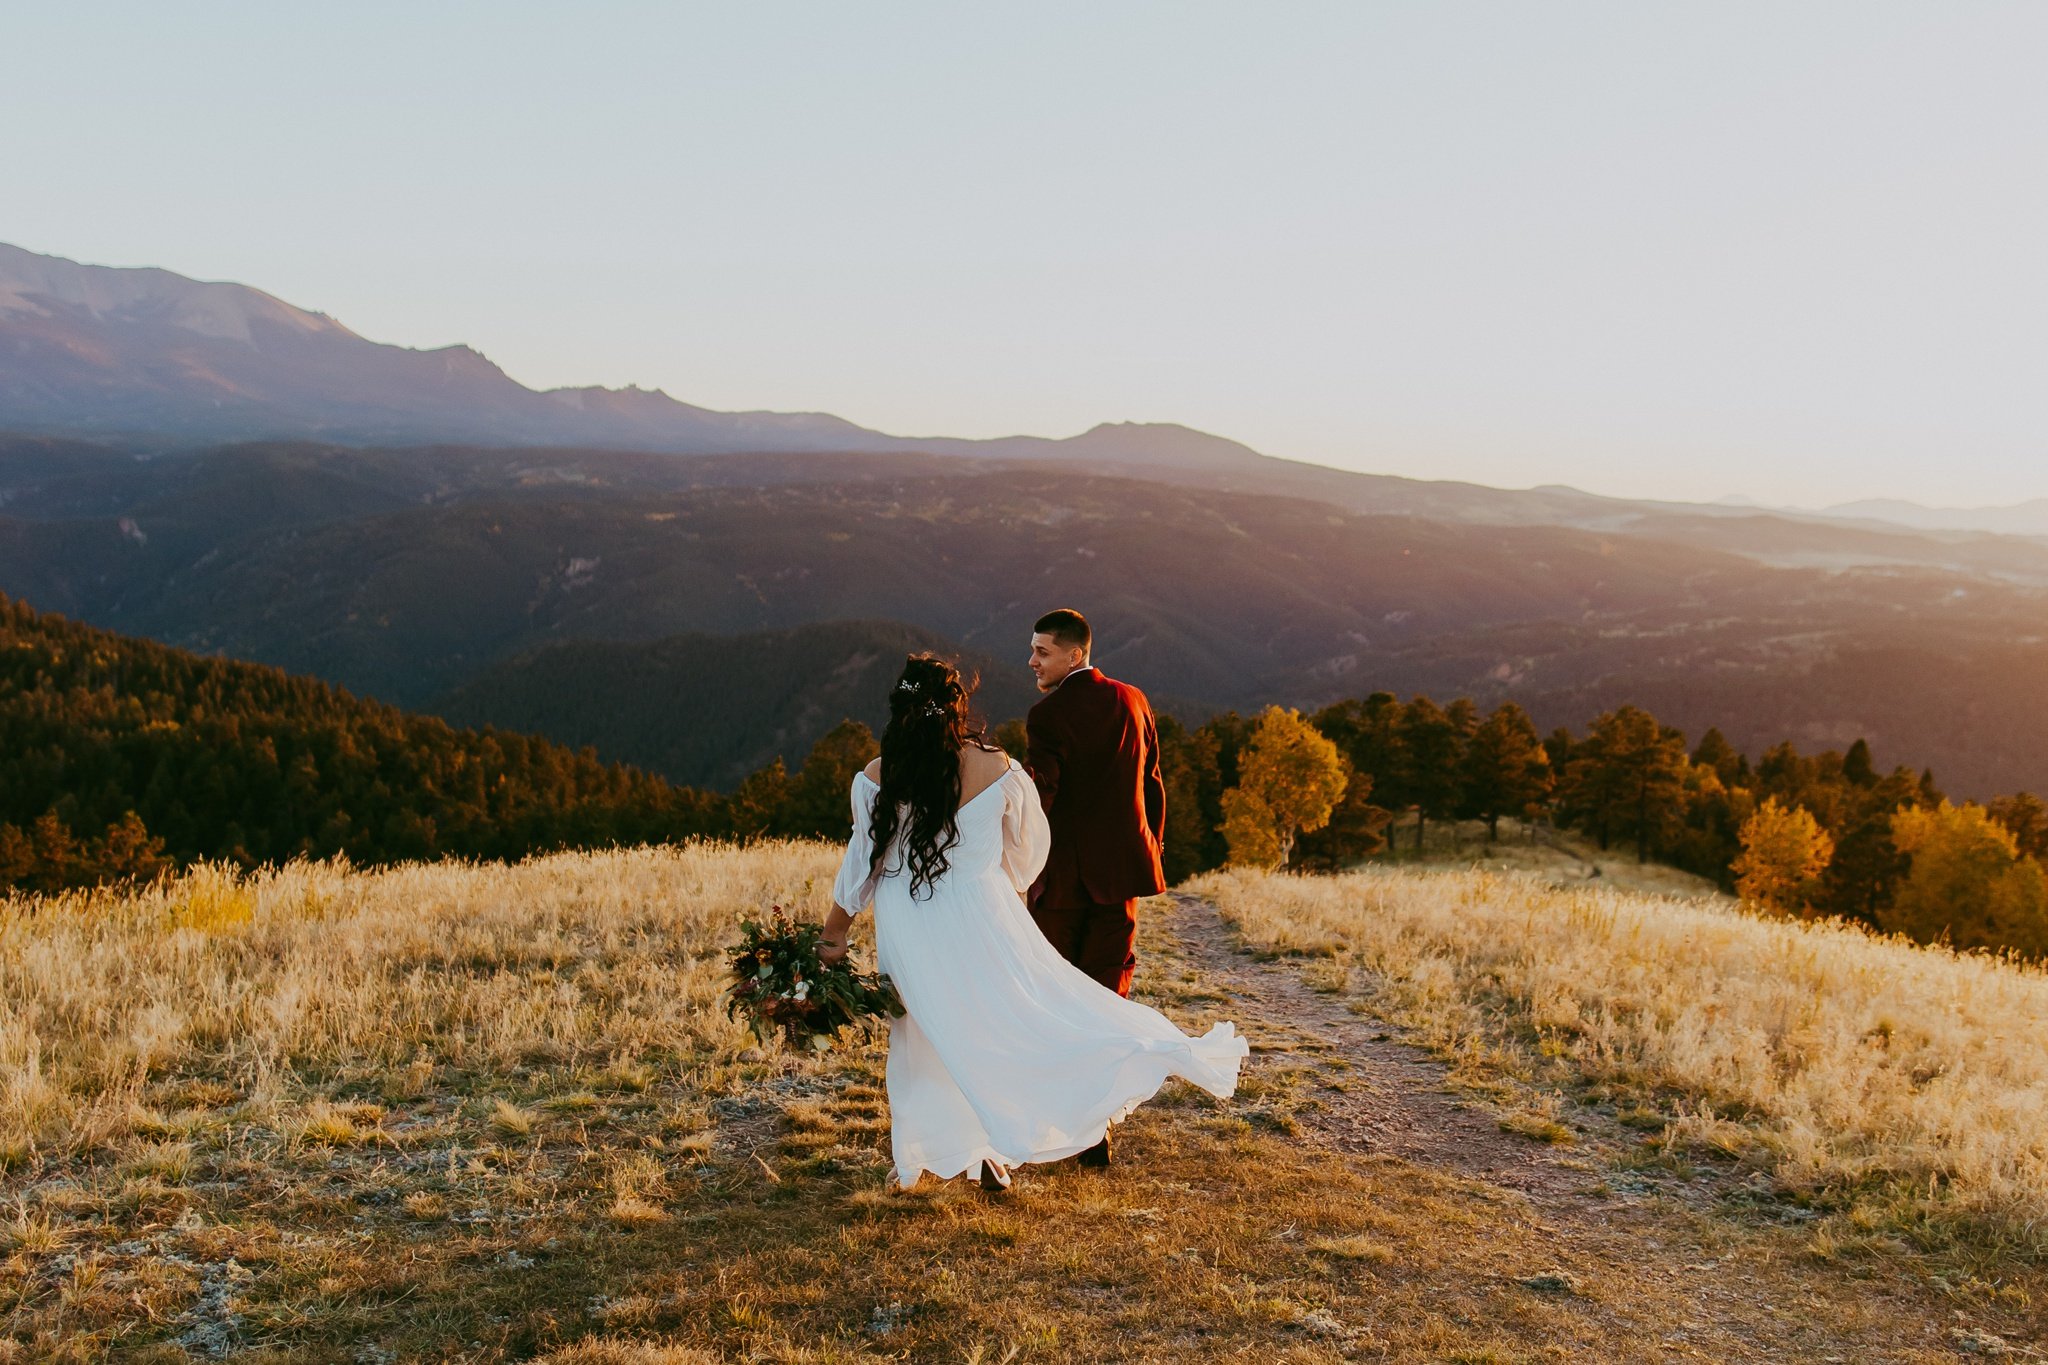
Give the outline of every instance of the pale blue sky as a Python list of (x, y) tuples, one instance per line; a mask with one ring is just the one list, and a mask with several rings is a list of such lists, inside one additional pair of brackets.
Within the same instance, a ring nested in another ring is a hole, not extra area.
[(1284, 455), (1364, 469), (1519, 486), (1560, 481), (1618, 494), (1821, 502), (1870, 495), (2000, 503), (2048, 494), (2048, 8), (2045, 4), (1131, 3), (345, 4), (87, 3), (1, 10), (0, 240), (102, 264), (148, 264), (255, 284), (385, 342), (476, 345), (526, 384), (639, 383), (709, 407), (828, 411), (899, 434), (1072, 434), (1100, 420), (1177, 420)]

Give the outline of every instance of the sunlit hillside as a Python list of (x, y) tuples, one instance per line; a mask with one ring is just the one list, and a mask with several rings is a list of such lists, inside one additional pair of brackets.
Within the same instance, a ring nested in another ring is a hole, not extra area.
[[(1146, 905), (1137, 989), (1187, 1029), (1238, 1019), (1255, 1048), (1237, 1097), (1222, 1102), (1175, 1081), (1133, 1116), (1111, 1172), (1028, 1166), (1004, 1197), (928, 1176), (910, 1194), (889, 1193), (884, 1042), (859, 1038), (820, 1058), (765, 1054), (717, 1006), (737, 920), (777, 902), (817, 914), (837, 850), (822, 844), (762, 843), (565, 854), (513, 864), (304, 865), (240, 875), (205, 868), (148, 889), (0, 903), (0, 1360), (624, 1362), (974, 1360), (1944, 1360), (1963, 1336), (1988, 1348), (2038, 1328), (2048, 1191), (2048, 976), (1829, 930), (1759, 922), (1723, 909), (1507, 874), (1382, 870), (1323, 879), (1222, 873)], [(1689, 1159), (1731, 1168), (1730, 1197), (1704, 1204)], [(1398, 1144), (1381, 1105), (1404, 1087), (1414, 1107)], [(1396, 1032), (1444, 1058), (1388, 1063)], [(1497, 1157), (1536, 1183), (1488, 1175)]]
[(1252, 947), (1327, 956), (1363, 969), (1370, 998), (1482, 1081), (1490, 1072), (1596, 1090), (1669, 1142), (1737, 1155), (1866, 1232), (1906, 1231), (1927, 1241), (2000, 1242), (2029, 1257), (2048, 1255), (2048, 973), (2007, 961), (1877, 938), (1857, 928), (1758, 918), (1721, 903), (1653, 897), (1508, 873), (1371, 871), (1321, 878), (1224, 871), (1197, 879), (1188, 889), (1215, 899)]

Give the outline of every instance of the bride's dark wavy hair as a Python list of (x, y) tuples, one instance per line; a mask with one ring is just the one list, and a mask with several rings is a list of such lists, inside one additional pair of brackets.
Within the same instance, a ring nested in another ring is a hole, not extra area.
[(929, 651), (908, 655), (900, 677), (890, 693), (890, 717), (880, 741), (880, 782), (871, 817), (871, 875), (879, 875), (899, 828), (905, 832), (905, 863), (911, 875), (911, 895), (933, 884), (948, 869), (947, 852), (958, 840), (957, 816), (961, 793), (960, 752), (970, 741), (991, 752), (995, 749), (967, 706), (979, 679), (963, 676), (951, 662)]

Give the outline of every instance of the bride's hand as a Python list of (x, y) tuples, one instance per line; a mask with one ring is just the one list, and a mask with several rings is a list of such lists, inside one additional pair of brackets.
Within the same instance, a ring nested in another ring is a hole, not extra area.
[(834, 904), (826, 916), (816, 940), (821, 963), (827, 967), (835, 966), (846, 958), (849, 949), (853, 916), (841, 906)]

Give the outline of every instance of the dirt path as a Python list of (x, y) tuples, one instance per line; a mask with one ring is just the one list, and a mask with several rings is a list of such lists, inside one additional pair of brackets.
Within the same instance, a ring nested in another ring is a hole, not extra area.
[(1820, 1260), (1807, 1252), (1809, 1212), (1771, 1197), (1768, 1187), (1731, 1169), (1667, 1170), (1624, 1161), (1643, 1136), (1583, 1104), (1561, 1113), (1573, 1140), (1555, 1145), (1506, 1131), (1492, 1107), (1447, 1092), (1447, 1071), (1383, 1018), (1354, 1012), (1357, 991), (1312, 989), (1300, 958), (1262, 961), (1238, 945), (1214, 904), (1182, 895), (1148, 928), (1141, 971), (1161, 998), (1214, 1002), (1215, 1013), (1234, 1019), (1252, 1043), (1245, 1088), (1255, 1095), (1283, 1088), (1299, 1099), (1290, 1109), (1301, 1139), (1352, 1161), (1395, 1159), (1467, 1182), (1504, 1216), (1538, 1229), (1554, 1248), (1560, 1282), (1523, 1288), (1562, 1295), (1638, 1344), (1633, 1358), (1741, 1362), (1921, 1362), (1986, 1356), (2048, 1360), (2028, 1342), (2026, 1317), (1940, 1294), (1921, 1277), (1865, 1262)]
[(1247, 1010), (1246, 1027), (1262, 1064), (1326, 1068), (1336, 1059), (1357, 1078), (1344, 1089), (1327, 1091), (1324, 1107), (1301, 1116), (1321, 1142), (1345, 1152), (1376, 1152), (1441, 1166), (1521, 1192), (1557, 1198), (1582, 1193), (1590, 1182), (1584, 1172), (1561, 1166), (1559, 1149), (1505, 1133), (1492, 1115), (1450, 1095), (1443, 1087), (1445, 1068), (1379, 1018), (1350, 1011), (1344, 993), (1317, 991), (1305, 983), (1299, 963), (1259, 960), (1236, 945), (1214, 906), (1191, 897), (1180, 897), (1174, 923), (1179, 949), (1193, 968)]

